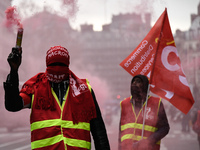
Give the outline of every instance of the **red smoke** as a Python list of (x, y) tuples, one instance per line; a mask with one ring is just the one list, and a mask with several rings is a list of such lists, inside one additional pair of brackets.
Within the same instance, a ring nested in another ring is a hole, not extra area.
[(18, 13), (17, 12), (16, 7), (8, 7), (5, 11), (6, 15), (6, 19), (5, 26), (8, 28), (12, 28), (13, 26), (17, 26), (19, 28), (23, 28), (23, 24), (22, 26), (21, 21)]
[(62, 6), (61, 5), (62, 8), (60, 9), (67, 12), (67, 17), (71, 18), (76, 16), (77, 10), (78, 12), (78, 8), (77, 4), (78, 0), (61, 0)]

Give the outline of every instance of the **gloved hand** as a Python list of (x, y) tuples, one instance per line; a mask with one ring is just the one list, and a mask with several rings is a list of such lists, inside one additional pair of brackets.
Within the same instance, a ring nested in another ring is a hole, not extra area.
[(22, 48), (20, 47), (21, 48), (14, 47), (13, 46), (12, 51), (9, 55), (7, 59), (8, 62), (10, 66), (11, 70), (16, 71), (18, 71), (18, 69), (21, 63), (22, 57)]
[(135, 143), (133, 143), (133, 150), (152, 150), (152, 146), (149, 140), (145, 139), (141, 139), (141, 140)]
[(132, 150), (138, 150), (139, 142), (135, 142), (134, 144), (133, 142)]

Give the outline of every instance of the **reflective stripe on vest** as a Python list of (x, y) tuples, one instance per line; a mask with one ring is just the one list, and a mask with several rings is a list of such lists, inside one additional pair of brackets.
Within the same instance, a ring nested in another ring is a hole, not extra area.
[(89, 82), (86, 78), (86, 83), (90, 91), (90, 93), (92, 89), (90, 84), (89, 83)]
[[(141, 129), (142, 131), (143, 125), (144, 124), (133, 123), (129, 123), (121, 126), (121, 131), (122, 131), (129, 128)], [(131, 134), (127, 134), (121, 137), (121, 143), (123, 140), (130, 139), (139, 141), (142, 137), (140, 136), (135, 135)], [(144, 125), (144, 130), (152, 132), (155, 132), (158, 128), (147, 125)], [(160, 144), (160, 141), (159, 141), (155, 144)], [(147, 140), (147, 137), (143, 137), (145, 140), (146, 138)]]
[[(129, 128), (142, 129), (143, 128), (143, 124), (135, 123), (128, 123), (126, 124), (121, 126), (121, 131), (122, 131)], [(152, 126), (146, 125), (144, 125), (144, 130), (152, 132), (155, 132), (158, 128)]]
[[(135, 140), (138, 141), (142, 139), (142, 137), (140, 136), (135, 135), (131, 134), (127, 134), (123, 136), (122, 135), (121, 142), (127, 139)], [(160, 145), (161, 140), (160, 142), (159, 140), (156, 144)], [(143, 137), (143, 139), (147, 139), (147, 137)]]
[(66, 128), (81, 129), (85, 130), (90, 131), (90, 124), (85, 122), (80, 122), (77, 124), (73, 124), (73, 121), (67, 121), (59, 119), (54, 119), (50, 120), (47, 120), (35, 122), (31, 124), (31, 131), (38, 129), (49, 127), (56, 126), (61, 126), (62, 128)]
[(31, 148), (33, 149), (49, 146), (55, 144), (63, 140), (65, 144), (70, 145), (68, 146), (73, 146), (82, 148), (91, 149), (91, 143), (83, 140), (73, 139), (67, 138), (62, 136), (62, 135), (59, 135), (49, 138), (44, 139), (35, 141), (31, 143)]

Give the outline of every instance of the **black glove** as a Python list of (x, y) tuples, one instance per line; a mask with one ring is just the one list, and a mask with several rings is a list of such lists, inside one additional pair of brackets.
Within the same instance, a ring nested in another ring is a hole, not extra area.
[(132, 149), (134, 150), (138, 150), (139, 142), (134, 142), (136, 143), (133, 143)]
[(142, 139), (137, 142), (133, 143), (133, 150), (153, 150), (153, 144), (149, 141), (151, 140), (146, 139)]
[(14, 47), (13, 46), (12, 51), (9, 55), (7, 59), (8, 62), (10, 66), (11, 70), (16, 71), (18, 71), (18, 69), (21, 63), (22, 57), (22, 48), (20, 47), (21, 48)]

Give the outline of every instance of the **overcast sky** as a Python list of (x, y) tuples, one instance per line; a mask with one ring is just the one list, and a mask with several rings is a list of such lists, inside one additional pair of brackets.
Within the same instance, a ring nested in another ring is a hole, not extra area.
[[(166, 6), (168, 13), (168, 15), (173, 34), (176, 29), (184, 30), (188, 30), (191, 24), (190, 19), (190, 14), (197, 14), (197, 7), (200, 1), (200, 0), (138, 0), (81, 0), (67, 0), (73, 2), (78, 7), (78, 11), (74, 11), (73, 16), (70, 16), (70, 23), (74, 29), (79, 29), (81, 24), (85, 24), (85, 23), (94, 25), (94, 30), (101, 30), (101, 26), (104, 24), (110, 23), (112, 18), (112, 14), (116, 15), (120, 13), (137, 12), (135, 13), (152, 12), (152, 26), (162, 13)], [(20, 12), (24, 11), (24, 9), (29, 9), (28, 5), (25, 7), (19, 7), (21, 2), (27, 2), (27, 4), (35, 4), (35, 9), (29, 14), (33, 15), (35, 12), (39, 12), (43, 10), (44, 6), (47, 8), (51, 8), (52, 11), (57, 11), (60, 15), (61, 13), (67, 16), (67, 15), (60, 11), (64, 10), (61, 4), (64, 0), (42, 0), (38, 1), (34, 0), (14, 0), (12, 5), (15, 5)]]

